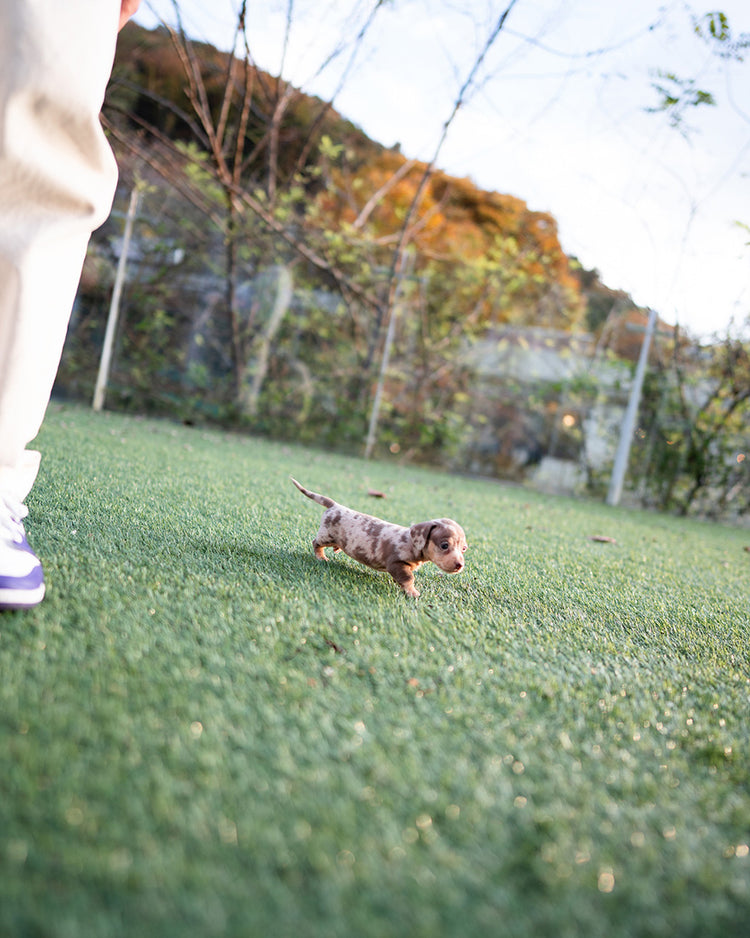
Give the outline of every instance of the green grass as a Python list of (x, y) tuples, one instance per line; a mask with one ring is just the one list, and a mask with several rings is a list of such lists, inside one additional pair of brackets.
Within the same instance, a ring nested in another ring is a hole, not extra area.
[[(49, 595), (38, 611), (0, 616), (0, 934), (4, 936), (183, 938), (210, 936), (417, 938), (489, 936), (721, 936), (742, 934), (750, 918), (750, 561), (748, 532), (568, 499), (548, 498), (514, 487), (155, 422), (54, 406), (42, 430), (43, 470), (30, 499), (29, 538), (45, 563)], [(340, 556), (326, 566), (315, 561), (310, 545), (322, 510), (294, 490), (288, 475), (343, 502), (402, 523), (448, 514), (464, 524), (470, 545), (464, 574), (441, 578), (433, 566), (417, 572), (420, 601), (407, 600), (389, 579)], [(386, 491), (386, 501), (368, 499), (368, 486)], [(590, 535), (614, 536), (617, 544), (595, 543)]]

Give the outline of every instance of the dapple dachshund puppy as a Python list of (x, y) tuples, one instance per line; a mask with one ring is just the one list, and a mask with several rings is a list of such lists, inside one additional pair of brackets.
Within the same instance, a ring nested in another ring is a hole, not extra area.
[(423, 562), (432, 561), (443, 573), (457, 573), (463, 569), (467, 543), (463, 529), (453, 520), (443, 518), (414, 524), (407, 528), (355, 511), (337, 503), (333, 499), (310, 491), (292, 478), (292, 482), (304, 495), (326, 508), (317, 535), (313, 541), (314, 554), (320, 559), (327, 560), (324, 548), (333, 547), (335, 552), (342, 550), (350, 557), (376, 570), (388, 572), (408, 596), (417, 598), (420, 592), (415, 588), (414, 572)]

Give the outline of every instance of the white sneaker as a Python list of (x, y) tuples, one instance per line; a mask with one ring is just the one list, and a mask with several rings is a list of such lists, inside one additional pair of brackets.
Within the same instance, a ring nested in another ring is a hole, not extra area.
[(44, 597), (45, 587), (42, 567), (39, 560), (28, 545), (22, 521), (28, 513), (26, 506), (0, 492), (0, 610), (21, 609), (31, 608), (39, 604)]

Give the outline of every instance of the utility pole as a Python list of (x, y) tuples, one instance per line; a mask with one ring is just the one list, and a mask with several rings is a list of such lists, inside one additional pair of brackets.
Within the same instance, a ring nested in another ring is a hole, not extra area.
[(106, 328), (104, 341), (92, 405), (94, 411), (101, 411), (103, 407), (110, 367), (112, 351), (117, 325), (122, 289), (124, 282), (131, 237), (139, 200), (139, 188), (137, 182), (131, 193), (128, 210), (125, 223), (122, 247), (117, 268)]
[(623, 420), (606, 502), (610, 505), (615, 506), (619, 504), (628, 463), (633, 434), (638, 412), (648, 356), (657, 316), (654, 310), (650, 308), (648, 322), (646, 327), (627, 407)]

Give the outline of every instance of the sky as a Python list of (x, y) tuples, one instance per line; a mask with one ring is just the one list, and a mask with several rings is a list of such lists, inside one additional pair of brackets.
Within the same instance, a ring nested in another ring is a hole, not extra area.
[[(443, 129), (460, 91), (510, 0), (387, 0), (375, 13), (361, 43), (356, 40), (378, 0), (248, 0), (247, 39), (256, 65), (325, 100), (385, 147), (399, 144), (405, 156), (428, 161), (438, 152), (437, 166), (452, 175), (469, 178), (482, 188), (522, 198), (532, 210), (550, 212), (557, 221), (562, 248), (588, 268), (596, 268), (607, 286), (630, 293), (636, 302), (701, 338), (724, 332), (750, 315), (750, 44), (744, 61), (718, 56), (694, 31), (695, 18), (716, 7), (680, 0), (515, 0), (439, 150)], [(178, 0), (187, 34), (225, 49), (232, 47), (238, 0)], [(680, 127), (672, 127), (667, 114), (648, 112), (660, 100), (653, 86), (661, 73), (671, 73), (712, 93), (716, 105), (687, 108)], [(723, 0), (716, 5), (728, 18), (733, 37), (750, 36), (750, 4), (745, 0)], [(161, 16), (172, 23), (174, 0), (145, 0), (136, 20), (149, 27)]]

